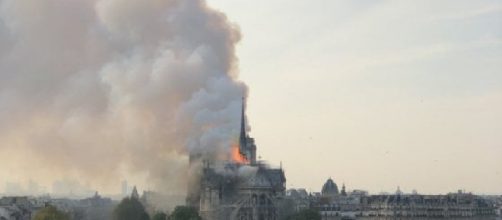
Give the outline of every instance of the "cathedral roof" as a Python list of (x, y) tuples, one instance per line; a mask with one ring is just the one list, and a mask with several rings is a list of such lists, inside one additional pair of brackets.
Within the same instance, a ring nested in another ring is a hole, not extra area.
[(258, 167), (257, 171), (246, 179), (240, 187), (247, 188), (268, 188), (272, 189), (279, 190), (284, 187), (285, 180), (284, 173), (281, 169), (274, 169), (262, 167)]

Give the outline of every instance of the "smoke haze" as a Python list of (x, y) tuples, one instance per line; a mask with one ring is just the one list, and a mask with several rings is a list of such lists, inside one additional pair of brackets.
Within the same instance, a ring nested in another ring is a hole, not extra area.
[(247, 92), (246, 86), (237, 80), (235, 45), (240, 39), (239, 29), (229, 22), (223, 13), (208, 8), (204, 0), (93, 0), (79, 1), (57, 0), (0, 0), (0, 160), (3, 164), (0, 170), (0, 175), (15, 181), (27, 181), (33, 179), (47, 185), (58, 179), (78, 179), (95, 188), (118, 193), (120, 180), (127, 178), (159, 191), (182, 190), (185, 184), (188, 153), (201, 153), (213, 156), (224, 154), (238, 134), (241, 99)]

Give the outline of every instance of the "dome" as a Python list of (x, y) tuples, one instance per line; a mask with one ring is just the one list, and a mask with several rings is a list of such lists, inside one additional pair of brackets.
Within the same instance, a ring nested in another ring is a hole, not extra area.
[(321, 192), (323, 196), (333, 196), (338, 194), (339, 193), (338, 188), (335, 182), (330, 178), (330, 180), (329, 178), (323, 186)]

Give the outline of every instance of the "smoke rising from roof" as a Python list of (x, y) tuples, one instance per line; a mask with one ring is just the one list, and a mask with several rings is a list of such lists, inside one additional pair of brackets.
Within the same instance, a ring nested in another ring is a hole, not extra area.
[(204, 0), (99, 0), (79, 1), (57, 0), (0, 0), (0, 161), (5, 161), (3, 172), (4, 176), (20, 179), (32, 178), (41, 179), (76, 177), (100, 187), (116, 190), (124, 175), (130, 174), (144, 177), (149, 186), (157, 190), (181, 189), (185, 183), (186, 157), (187, 153), (201, 153), (213, 156), (226, 152), (238, 134), (241, 97), (247, 93), (247, 87), (237, 80), (235, 45), (240, 39), (239, 29), (229, 22), (224, 14), (209, 8)]

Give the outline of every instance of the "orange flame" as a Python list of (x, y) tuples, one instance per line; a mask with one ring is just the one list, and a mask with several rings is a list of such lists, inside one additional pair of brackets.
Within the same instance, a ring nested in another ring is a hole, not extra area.
[(237, 163), (240, 164), (248, 163), (248, 161), (246, 157), (240, 153), (240, 150), (238, 145), (232, 145), (231, 152), (231, 159), (232, 161)]

